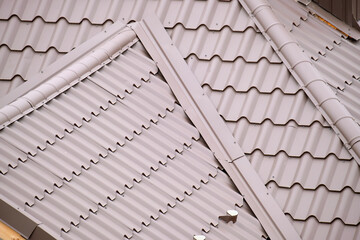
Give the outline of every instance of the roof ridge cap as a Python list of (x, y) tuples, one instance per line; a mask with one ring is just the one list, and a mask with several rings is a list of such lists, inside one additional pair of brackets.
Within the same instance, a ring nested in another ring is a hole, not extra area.
[(238, 0), (245, 9), (279, 56), (293, 76), (297, 81), (310, 99), (315, 105), (339, 137), (356, 161), (360, 166), (360, 127), (356, 122), (354, 118), (340, 101), (308, 57), (304, 53), (297, 42), (285, 28), (274, 13), (269, 3), (265, 0)]
[(52, 65), (49, 66), (46, 70), (34, 75), (22, 88), (7, 95), (0, 100), (0, 125), (0, 129), (11, 123), (44, 104), (91, 74), (113, 59), (128, 48), (137, 41), (135, 32), (124, 24), (119, 22), (109, 31), (106, 30), (97, 35), (96, 39), (91, 39), (83, 44), (81, 48), (72, 51), (61, 58)]

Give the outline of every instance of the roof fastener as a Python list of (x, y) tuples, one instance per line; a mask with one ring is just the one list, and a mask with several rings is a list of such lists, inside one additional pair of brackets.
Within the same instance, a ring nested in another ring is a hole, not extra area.
[(238, 214), (238, 211), (234, 210), (228, 210), (227, 213), (227, 215), (223, 216), (219, 216), (219, 220), (220, 219), (226, 222), (227, 223), (231, 221), (234, 223), (236, 223)]

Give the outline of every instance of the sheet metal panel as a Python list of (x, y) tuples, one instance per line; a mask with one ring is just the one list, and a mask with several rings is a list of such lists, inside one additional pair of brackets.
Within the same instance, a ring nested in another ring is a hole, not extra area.
[(108, 1), (101, 3), (94, 1), (85, 2), (77, 1), (59, 1), (53, 0), (46, 2), (36, 0), (30, 4), (26, 1), (20, 0), (8, 2), (3, 1), (0, 7), (0, 19), (7, 20), (15, 15), (23, 21), (34, 21), (37, 17), (41, 17), (45, 22), (52, 23), (56, 23), (63, 18), (70, 23), (80, 24), (83, 20), (88, 21), (93, 25), (102, 25), (108, 20), (113, 22), (120, 20), (125, 22), (134, 21), (140, 21), (145, 11), (154, 12), (160, 17), (165, 27), (172, 28), (179, 23), (190, 29), (195, 29), (204, 24), (213, 30), (219, 30), (226, 25), (230, 27), (235, 31), (242, 31), (249, 27), (255, 27), (253, 22), (248, 18), (245, 10), (240, 5), (235, 2), (217, 1), (216, 0), (204, 1), (199, 0), (184, 2), (176, 0), (174, 1), (169, 0), (161, 1), (148, 0), (144, 1), (137, 0), (113, 1)]

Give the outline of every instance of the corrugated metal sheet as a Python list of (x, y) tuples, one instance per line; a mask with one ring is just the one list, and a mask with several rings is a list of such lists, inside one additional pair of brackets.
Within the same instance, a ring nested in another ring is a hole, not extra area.
[(313, 62), (314, 64), (325, 77), (328, 83), (332, 86), (339, 89), (343, 90), (346, 86), (351, 84), (355, 79), (358, 80), (360, 79), (360, 71), (359, 67), (360, 61), (360, 46), (347, 42), (343, 41), (340, 45), (335, 46), (331, 51), (327, 51), (325, 56), (320, 58), (316, 61)]
[(221, 116), (227, 121), (237, 121), (243, 118), (247, 118), (249, 122), (260, 124), (265, 120), (269, 120), (276, 125), (284, 125), (291, 121), (295, 121), (298, 126), (309, 126), (316, 121), (327, 127), (329, 125), (322, 116), (321, 113), (314, 108), (313, 104), (302, 90), (293, 95), (294, 94), (284, 95), (281, 90), (277, 89), (270, 93), (260, 93), (256, 88), (252, 88), (247, 92), (236, 92), (233, 88), (229, 87), (222, 91), (213, 91), (206, 84), (203, 88), (214, 104)]
[(336, 240), (341, 239), (356, 240), (360, 238), (360, 232), (358, 226), (350, 225), (346, 225), (339, 219), (335, 219), (331, 224), (325, 223), (321, 223), (314, 217), (310, 217), (304, 221), (293, 221), (295, 228), (300, 232), (304, 239), (319, 239)]
[(320, 158), (324, 158), (331, 153), (335, 154), (339, 159), (351, 159), (351, 156), (335, 133), (329, 127), (325, 128), (318, 122), (313, 123), (310, 127), (301, 127), (292, 121), (283, 126), (274, 125), (270, 120), (263, 121), (262, 124), (250, 124), (246, 118), (243, 118), (236, 122), (228, 122), (227, 125), (232, 131), (235, 137), (246, 153), (251, 154), (254, 150), (259, 149), (266, 155), (275, 155), (281, 151), (285, 151), (289, 157), (298, 157), (306, 152), (310, 153), (313, 157)]
[[(190, 217), (188, 223), (195, 227), (191, 233), (190, 237), (203, 229), (210, 230), (210, 224), (217, 225), (219, 216), (225, 214), (228, 209), (242, 206), (242, 196), (233, 190), (233, 186), (227, 175), (217, 169), (218, 164), (210, 151), (199, 139), (199, 134), (187, 118), (181, 107), (177, 105), (169, 87), (159, 73), (155, 75), (157, 68), (138, 43), (129, 50), (112, 60), (89, 77), (73, 86), (45, 104), (0, 131), (0, 147), (6, 149), (5, 162), (1, 161), (0, 189), (3, 195), (16, 205), (41, 221), (45, 226), (67, 238), (90, 236), (111, 237), (131, 236), (136, 232), (143, 231), (145, 226), (157, 224), (153, 219), (163, 219), (162, 215), (173, 216), (169, 206), (178, 209), (174, 212), (180, 217), (174, 222), (173, 231), (180, 229), (176, 221)], [(265, 234), (256, 219), (247, 214), (245, 220), (258, 227), (240, 232), (236, 236), (256, 235), (260, 236)], [(103, 222), (95, 228), (89, 227), (98, 222)], [(249, 210), (238, 208), (240, 212)], [(196, 209), (198, 215), (193, 215)]]
[(16, 88), (20, 85), (25, 82), (23, 78), (19, 76), (14, 76), (10, 81), (6, 79), (4, 80), (0, 79), (0, 96), (4, 96), (5, 95), (11, 91)]
[(13, 51), (6, 46), (0, 46), (0, 84), (5, 80), (16, 81), (12, 79), (16, 76), (20, 76), (22, 79), (22, 81), (27, 80), (30, 76), (35, 74), (39, 72), (64, 55), (53, 48), (48, 49), (48, 51), (44, 53), (35, 52), (31, 47), (26, 47), (20, 51)]
[(320, 186), (316, 189), (309, 190), (305, 190), (298, 184), (293, 185), (290, 189), (280, 188), (274, 182), (270, 182), (267, 186), (272, 195), (276, 198), (280, 206), (295, 219), (301, 220), (305, 220), (310, 216), (315, 216), (319, 222), (323, 222), (330, 223), (337, 218), (340, 218), (346, 225), (358, 225), (360, 221), (360, 207), (359, 203), (360, 199), (360, 195), (355, 193), (349, 188), (345, 188), (339, 192), (332, 192), (327, 190), (325, 186)]
[[(124, 197), (117, 199), (109, 204), (106, 209), (100, 209), (96, 215), (91, 214), (87, 220), (82, 220), (77, 228), (73, 226), (68, 234), (63, 235), (65, 239), (84, 238), (95, 236), (98, 238), (117, 238), (124, 235), (129, 238), (138, 239), (189, 239), (198, 232), (204, 229), (209, 232), (210, 225), (217, 225), (219, 220), (217, 218), (229, 209), (235, 208), (235, 205), (242, 206), (242, 200), (238, 198), (239, 195), (229, 188), (220, 183), (225, 175), (221, 172), (214, 178), (210, 178), (206, 184), (202, 183), (197, 190), (193, 189), (191, 194), (185, 194), (182, 198), (175, 201), (173, 199), (167, 207), (164, 202), (158, 201), (158, 196), (163, 196), (164, 193), (161, 187), (171, 187), (172, 183), (164, 181), (160, 184), (157, 174), (161, 174), (161, 167), (153, 178), (145, 179), (140, 184), (136, 184), (132, 190), (127, 193), (125, 192)], [(143, 204), (140, 206), (141, 212), (134, 210), (134, 205)], [(101, 222), (107, 223), (104, 228), (95, 227)], [(144, 219), (141, 227), (138, 228), (134, 226), (142, 224), (136, 218)], [(123, 222), (114, 219), (113, 216), (120, 216)], [(143, 184), (152, 190), (148, 193), (147, 189), (142, 187)], [(242, 237), (244, 233), (238, 232), (237, 238)], [(261, 235), (262, 230), (258, 229), (257, 236)], [(153, 215), (153, 218), (146, 217), (146, 215)], [(205, 211), (212, 208), (214, 211)], [(242, 208), (237, 208), (241, 212)]]
[(139, 1), (141, 0), (110, 1), (102, 2), (101, 4), (97, 1), (90, 1), (86, 2), (69, 0), (61, 1), (52, 0), (45, 2), (40, 0), (36, 0), (31, 3), (21, 0), (8, 2), (2, 1), (0, 8), (0, 19), (7, 20), (14, 15), (18, 16), (23, 21), (33, 21), (37, 17), (41, 17), (45, 22), (56, 23), (63, 18), (70, 23), (81, 23), (84, 19), (89, 21), (93, 24), (104, 24), (107, 20), (114, 21), (120, 20), (126, 22), (140, 20), (145, 11), (155, 12), (160, 18), (166, 28), (173, 28), (178, 22), (190, 29), (195, 29), (202, 25), (206, 25), (209, 29), (216, 30), (220, 30), (224, 25), (228, 26), (235, 31), (243, 31), (249, 27), (255, 27), (254, 23), (248, 18), (245, 10), (235, 1), (229, 3), (215, 0), (207, 1), (190, 1), (184, 2), (167, 0), (163, 1), (153, 0)]
[(168, 32), (174, 43), (178, 48), (184, 58), (186, 58), (191, 54), (195, 54), (200, 59), (204, 59), (208, 60), (215, 56), (219, 56), (223, 61), (232, 61), (241, 56), (244, 59), (249, 62), (257, 62), (262, 58), (266, 58), (271, 62), (277, 63), (281, 62), (276, 54), (272, 49), (270, 45), (262, 35), (254, 30), (254, 28), (249, 28), (242, 32), (233, 32), (230, 28), (225, 26), (219, 31), (211, 31), (205, 26), (200, 26), (198, 29), (194, 30), (184, 28), (182, 24), (178, 24), (173, 29), (169, 29)]
[(299, 157), (289, 157), (285, 152), (281, 152), (274, 156), (272, 155), (265, 155), (259, 150), (255, 150), (249, 157), (252, 164), (267, 185), (270, 181), (275, 181), (278, 186), (285, 188), (290, 188), (295, 184), (299, 184), (303, 188), (309, 190), (316, 189), (320, 186), (325, 186), (330, 191), (340, 191), (347, 187), (351, 188), (354, 192), (359, 193), (360, 191), (360, 170), (356, 165), (356, 161), (339, 160), (335, 155), (331, 154), (325, 158), (313, 158), (308, 152)]
[(28, 46), (37, 52), (47, 52), (50, 48), (54, 48), (59, 52), (66, 53), (72, 50), (72, 49), (102, 30), (112, 22), (107, 22), (102, 25), (92, 25), (89, 21), (85, 20), (78, 24), (69, 24), (64, 18), (55, 23), (46, 23), (41, 17), (36, 18), (31, 22), (24, 22), (15, 16), (6, 21), (0, 21), (0, 39), (1, 45), (6, 45), (12, 50), (21, 51)]
[(196, 76), (201, 85), (209, 85), (214, 90), (223, 90), (227, 87), (231, 87), (238, 92), (248, 92), (252, 87), (263, 93), (270, 93), (279, 88), (284, 94), (294, 94), (299, 91), (300, 87), (293, 79), (286, 67), (282, 63), (276, 64), (270, 63), (267, 59), (263, 58), (254, 63), (245, 61), (241, 56), (234, 61), (223, 61), (219, 56), (215, 56), (210, 60), (199, 60), (196, 55), (190, 55), (186, 60), (188, 64)]
[(227, 223), (223, 221), (219, 221), (218, 226), (212, 226), (209, 232), (203, 232), (200, 234), (205, 236), (207, 240), (213, 240), (217, 239), (228, 240), (238, 239), (240, 237), (240, 239), (260, 239), (264, 236), (265, 238), (264, 232), (261, 236), (262, 228), (259, 224), (251, 215), (247, 213), (241, 208), (235, 207), (239, 214), (236, 223), (230, 222)]

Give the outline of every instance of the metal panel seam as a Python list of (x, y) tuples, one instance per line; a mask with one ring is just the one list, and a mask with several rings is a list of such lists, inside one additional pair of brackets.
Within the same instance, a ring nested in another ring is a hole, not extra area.
[(131, 26), (144, 46), (158, 66), (173, 92), (189, 117), (202, 135), (208, 145), (227, 172), (239, 190), (245, 197), (251, 208), (263, 226), (266, 231), (272, 239), (301, 239), (297, 233), (273, 198), (269, 193), (258, 175), (253, 168), (222, 119), (209, 99), (204, 93), (196, 78), (176, 47), (174, 45), (160, 22), (154, 14), (144, 16), (142, 21)]
[(246, 10), (261, 31), (264, 36), (278, 54), (296, 80), (336, 133), (359, 165), (360, 165), (360, 127), (352, 116), (338, 98), (320, 74), (316, 67), (312, 64), (310, 58), (305, 55), (300, 47), (290, 34), (280, 22), (269, 4), (266, 0), (238, 0)]

